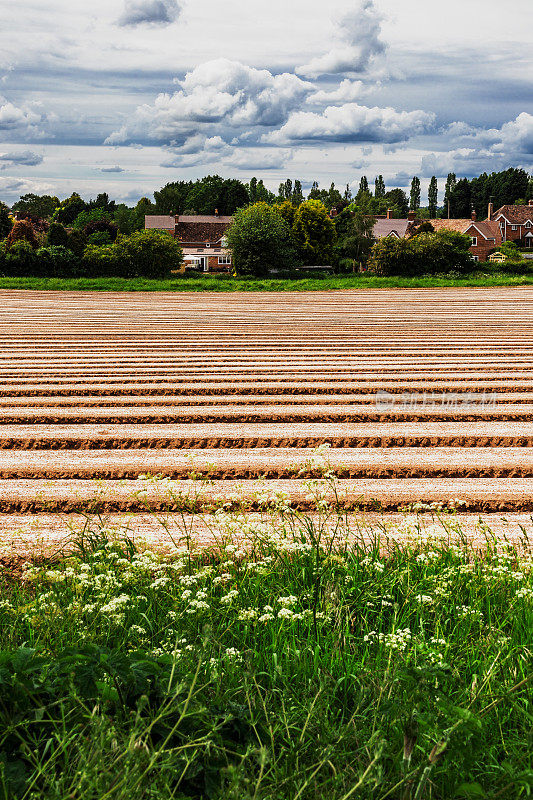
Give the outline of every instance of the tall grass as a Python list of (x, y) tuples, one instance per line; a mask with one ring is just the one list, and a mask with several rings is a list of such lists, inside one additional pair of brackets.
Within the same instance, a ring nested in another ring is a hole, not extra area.
[(489, 272), (476, 272), (461, 277), (442, 275), (413, 278), (391, 277), (378, 277), (367, 275), (329, 275), (306, 277), (268, 278), (252, 278), (225, 276), (178, 277), (166, 280), (107, 278), (76, 278), (70, 279), (48, 278), (20, 278), (0, 277), (0, 289), (64, 290), (73, 291), (171, 292), (176, 291), (190, 292), (323, 291), (378, 288), (421, 288), (470, 286), (477, 287), (533, 285), (533, 275), (525, 268), (523, 274), (510, 274), (493, 269)]
[(282, 508), (275, 520), (219, 510), (209, 520), (218, 542), (210, 552), (194, 550), (188, 527), (170, 554), (160, 555), (136, 547), (127, 536), (107, 528), (104, 519), (89, 520), (64, 553), (42, 564), (26, 565), (21, 576), (4, 569), (0, 621), (0, 798), (101, 799), (223, 798), (246, 800), (362, 799), (519, 798), (533, 791), (531, 632), (533, 617), (532, 561), (527, 542), (501, 542), (485, 527), (483, 548), (470, 545), (455, 522), (421, 528), (417, 517), (405, 517), (401, 538), (391, 538), (378, 525), (370, 538), (348, 530), (340, 508), (322, 508), (311, 518)]

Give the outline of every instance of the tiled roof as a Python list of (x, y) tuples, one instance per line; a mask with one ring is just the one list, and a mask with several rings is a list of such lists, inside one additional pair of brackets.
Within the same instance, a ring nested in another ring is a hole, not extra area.
[(442, 230), (447, 230), (462, 233), (473, 224), (473, 220), (471, 219), (434, 219), (428, 220), (431, 224), (436, 232)]
[(173, 216), (153, 215), (146, 215), (145, 218), (145, 229), (155, 229), (174, 230), (175, 224), (175, 219)]
[(181, 215), (176, 217), (176, 221), (180, 223), (220, 223), (228, 225), (233, 221), (233, 217), (229, 216), (205, 215)]
[(373, 236), (377, 239), (384, 238), (395, 233), (400, 238), (404, 238), (406, 234), (409, 223), (409, 220), (405, 219), (377, 219), (373, 229)]
[(513, 224), (525, 224), (529, 219), (533, 224), (533, 206), (525, 205), (504, 205), (494, 213), (493, 217), (497, 217), (502, 213), (507, 219), (507, 220)]
[[(198, 217), (180, 217), (176, 225), (176, 236), (183, 242), (218, 242), (224, 235), (232, 221), (231, 217), (206, 218)], [(209, 221), (201, 221), (206, 219)]]
[(501, 233), (499, 225), (496, 221), (492, 220), (486, 220), (484, 221), (477, 221), (475, 222), (471, 221), (471, 225), (475, 225), (475, 226), (481, 233), (484, 236), (488, 239), (493, 239), (496, 241), (501, 240)]

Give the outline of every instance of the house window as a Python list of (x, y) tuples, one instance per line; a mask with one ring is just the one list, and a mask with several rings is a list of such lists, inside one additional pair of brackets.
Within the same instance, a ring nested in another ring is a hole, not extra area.
[(479, 257), (477, 255), (475, 255), (471, 257), (474, 262), (478, 262), (479, 261)]
[(218, 259), (218, 264), (221, 265), (231, 265), (231, 256), (219, 256)]
[(525, 225), (526, 228), (531, 228), (532, 224), (532, 223), (528, 220)]
[(478, 240), (476, 236), (472, 236), (471, 239), (471, 246), (476, 248)]
[(512, 225), (512, 231), (516, 231), (517, 229), (517, 225)]

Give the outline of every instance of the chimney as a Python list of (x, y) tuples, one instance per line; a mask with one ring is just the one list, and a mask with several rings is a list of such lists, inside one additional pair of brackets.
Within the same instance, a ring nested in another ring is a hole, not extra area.
[(387, 211), (386, 217), (387, 219), (391, 219), (392, 217), (392, 209), (388, 208)]
[(416, 217), (416, 215), (415, 211), (411, 210), (412, 211), (409, 211), (407, 215), (407, 219), (410, 221), (414, 221)]
[(475, 210), (472, 210), (472, 212), (471, 217), (472, 221), (476, 222), (477, 220), (477, 214)]
[(218, 208), (216, 208), (214, 213), (217, 218), (219, 215), (219, 213)]
[(493, 203), (491, 202), (489, 202), (488, 209), (488, 219), (489, 221), (492, 220), (493, 212)]
[(533, 199), (530, 199), (528, 203), (529, 208), (530, 207), (533, 207)]

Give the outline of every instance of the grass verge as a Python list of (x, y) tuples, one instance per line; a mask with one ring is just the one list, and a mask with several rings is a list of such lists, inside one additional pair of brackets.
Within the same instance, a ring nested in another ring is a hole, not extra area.
[(329, 536), (344, 530), (342, 512), (332, 510), (311, 518), (283, 511), (275, 530), (250, 517), (219, 511), (212, 517), (220, 534), (215, 552), (195, 552), (188, 535), (166, 556), (138, 550), (128, 538), (107, 529), (104, 520), (90, 520), (67, 553), (40, 565), (26, 565), (21, 577), (4, 570), (0, 616), (0, 797), (12, 800), (31, 798), (101, 800), (222, 798), (232, 800), (413, 800), (449, 798), (520, 798), (533, 790), (531, 631), (533, 619), (532, 559), (525, 545), (498, 542), (486, 528), (483, 552), (471, 547), (456, 527), (453, 536), (434, 525), (421, 533), (415, 517), (404, 520), (409, 540), (392, 540), (376, 529), (373, 540)]
[(0, 289), (71, 291), (148, 292), (244, 292), (323, 291), (367, 289), (456, 287), (483, 287), (533, 285), (533, 274), (518, 275), (495, 272), (489, 274), (477, 272), (458, 278), (444, 276), (431, 276), (414, 278), (380, 277), (361, 275), (297, 277), (287, 278), (235, 278), (231, 276), (213, 276), (181, 277), (165, 280), (106, 278), (77, 278), (73, 279), (45, 278), (0, 278)]

